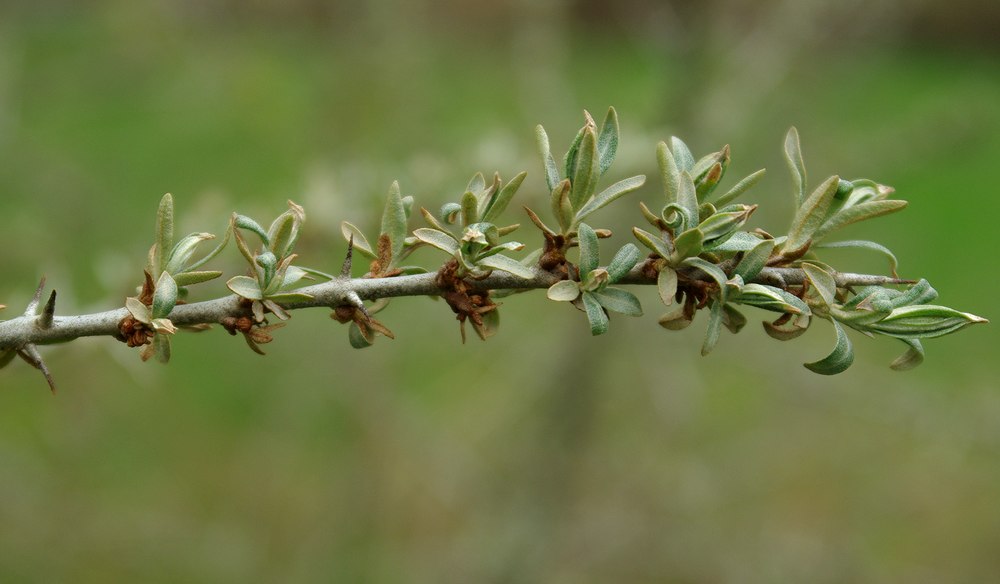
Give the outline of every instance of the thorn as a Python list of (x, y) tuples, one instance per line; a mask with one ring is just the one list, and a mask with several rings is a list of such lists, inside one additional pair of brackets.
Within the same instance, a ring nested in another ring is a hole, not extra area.
[(361, 312), (365, 317), (367, 321), (371, 321), (372, 317), (358, 294), (354, 290), (347, 292), (346, 298), (349, 304)]
[(49, 329), (53, 325), (56, 296), (56, 290), (52, 290), (48, 300), (45, 305), (41, 313), (36, 320), (36, 326), (43, 330)]
[(352, 261), (354, 242), (353, 232), (349, 239), (349, 243), (346, 256), (342, 266), (340, 277), (344, 278), (350, 278), (352, 266)]
[(37, 369), (41, 371), (47, 382), (52, 393), (56, 393), (56, 386), (53, 378), (36, 347), (34, 344), (29, 343), (18, 349), (17, 354), (25, 361)]
[(29, 303), (24, 314), (26, 316), (36, 316), (42, 293), (46, 282), (45, 276), (42, 276), (39, 284), (34, 294), (32, 299)]

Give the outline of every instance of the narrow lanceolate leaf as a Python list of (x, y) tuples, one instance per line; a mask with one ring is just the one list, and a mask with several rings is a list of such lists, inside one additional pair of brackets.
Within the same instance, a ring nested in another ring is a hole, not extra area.
[(637, 264), (641, 257), (641, 252), (634, 244), (628, 243), (618, 251), (607, 268), (609, 275), (609, 282), (616, 283), (627, 274)]
[(574, 210), (580, 209), (588, 200), (595, 190), (599, 176), (599, 163), (596, 143), (597, 139), (594, 130), (588, 126), (585, 130), (576, 159), (575, 171), (572, 177), (572, 188), (570, 200)]
[(533, 268), (525, 266), (516, 260), (500, 254), (496, 254), (483, 258), (477, 262), (477, 265), (488, 268), (504, 271), (523, 278), (528, 279), (533, 278), (535, 275)]
[(501, 189), (498, 194), (491, 198), (489, 203), (484, 211), (482, 221), (493, 223), (503, 212), (508, 206), (513, 197), (523, 182), (528, 173), (522, 172), (517, 175)]
[(726, 283), (728, 279), (724, 271), (717, 265), (697, 257), (691, 257), (684, 260), (683, 265), (696, 268), (704, 272), (712, 278), (718, 285), (720, 289), (720, 297), (724, 303), (727, 299), (727, 288)]
[(599, 133), (597, 142), (599, 157), (599, 174), (604, 175), (614, 161), (619, 143), (620, 132), (617, 114), (612, 106), (608, 111)]
[(678, 201), (678, 193), (680, 181), (680, 173), (673, 155), (665, 142), (658, 143), (656, 152), (667, 205)]
[(296, 224), (298, 220), (295, 213), (291, 211), (286, 211), (277, 217), (272, 223), (268, 230), (268, 238), (270, 241), (270, 249), (279, 257), (283, 257), (289, 254), (294, 247), (294, 240), (297, 239), (298, 226)]
[(684, 215), (688, 219), (683, 229), (689, 229), (695, 227), (699, 216), (699, 204), (695, 187), (691, 175), (686, 171), (682, 171), (680, 176), (677, 203), (688, 212)]
[(810, 315), (811, 311), (806, 303), (796, 296), (784, 290), (771, 286), (753, 283), (743, 285), (735, 302), (753, 306), (767, 310), (789, 314), (802, 315)]
[(173, 309), (177, 300), (178, 290), (177, 285), (174, 280), (168, 272), (163, 272), (157, 281), (153, 297), (152, 310), (152, 319), (166, 318)]
[(257, 281), (253, 278), (246, 276), (235, 276), (227, 281), (227, 286), (231, 291), (239, 296), (252, 300), (259, 300), (263, 297)]
[(424, 228), (417, 228), (413, 233), (418, 239), (447, 253), (453, 255), (459, 251), (459, 244), (454, 237), (447, 233), (436, 229)]
[(869, 325), (868, 329), (878, 333), (905, 339), (931, 338), (941, 336), (955, 332), (972, 324), (987, 323), (987, 319), (968, 313), (964, 313), (944, 306), (928, 305), (912, 305), (894, 309), (887, 317), (876, 323)]
[(746, 177), (740, 181), (726, 193), (715, 199), (714, 204), (718, 207), (725, 206), (739, 197), (758, 183), (761, 178), (765, 175), (766, 169), (761, 169)]
[(813, 248), (818, 249), (854, 248), (871, 250), (883, 254), (889, 260), (890, 268), (890, 272), (893, 277), (897, 277), (898, 261), (893, 252), (886, 247), (872, 241), (860, 240), (847, 240), (849, 241), (831, 242), (826, 242), (818, 244)]
[(785, 155), (792, 177), (795, 196), (796, 206), (800, 206), (805, 198), (807, 183), (807, 177), (802, 155), (799, 137), (797, 130), (793, 125), (786, 135), (784, 146)]
[(637, 227), (633, 227), (633, 234), (639, 241), (653, 252), (665, 259), (669, 257), (670, 253), (666, 246), (666, 243), (660, 238), (648, 232)]
[(839, 177), (833, 176), (822, 183), (802, 204), (796, 213), (784, 247), (784, 254), (789, 255), (801, 251), (810, 244), (815, 233), (825, 221), (827, 212), (839, 185)]
[(177, 286), (181, 287), (194, 285), (208, 281), (220, 277), (223, 273), (220, 271), (190, 271), (188, 272), (184, 272), (174, 275), (174, 280)]
[(723, 317), (722, 321), (724, 326), (733, 334), (738, 334), (745, 326), (747, 322), (747, 318), (742, 313), (729, 303), (723, 305)]
[(687, 146), (679, 137), (671, 137), (671, 150), (679, 171), (684, 172), (691, 172), (695, 164), (695, 160), (690, 150)]
[(556, 217), (561, 228), (564, 233), (568, 232), (572, 228), (574, 214), (572, 204), (570, 199), (571, 187), (571, 182), (567, 179), (563, 179), (551, 193), (551, 203), (553, 215)]
[(710, 313), (708, 326), (702, 348), (700, 353), (704, 356), (708, 355), (714, 348), (718, 341), (721, 332), (724, 302), (717, 300), (712, 303)]
[(370, 259), (375, 259), (376, 255), (367, 239), (359, 228), (347, 221), (341, 222), (341, 232), (346, 241), (351, 241), (353, 237), (353, 250), (362, 254)]
[(392, 258), (398, 258), (402, 250), (407, 233), (407, 221), (405, 209), (398, 182), (394, 181), (389, 189), (381, 223), (381, 233), (389, 235), (391, 243)]
[(806, 276), (827, 307), (832, 307), (836, 300), (836, 293), (837, 289), (834, 277), (826, 271), (813, 263), (803, 262), (802, 268)]
[(678, 285), (678, 277), (676, 271), (672, 268), (668, 266), (663, 266), (658, 275), (657, 280), (657, 288), (659, 296), (665, 305), (669, 306), (675, 301)]
[(256, 221), (249, 217), (238, 214), (234, 214), (234, 224), (236, 228), (238, 228), (250, 231), (258, 235), (262, 242), (266, 245), (270, 246), (270, 241), (265, 231)]
[(734, 275), (738, 275), (748, 282), (754, 279), (765, 266), (774, 248), (775, 244), (773, 240), (760, 240), (750, 251), (746, 252), (734, 270)]
[(599, 253), (597, 236), (593, 229), (585, 223), (579, 226), (578, 234), (580, 253), (580, 259), (579, 266), (581, 274), (587, 274), (597, 268), (599, 263)]
[(837, 212), (824, 223), (813, 235), (813, 239), (817, 241), (837, 230), (854, 223), (885, 215), (901, 210), (907, 206), (907, 201), (893, 199), (871, 201), (852, 206)]
[(549, 299), (556, 301), (574, 301), (580, 294), (580, 290), (577, 282), (568, 280), (562, 280), (549, 287), (546, 294)]
[(607, 332), (609, 323), (608, 317), (603, 308), (591, 292), (585, 292), (582, 296), (583, 305), (590, 325), (592, 335), (596, 336)]
[(235, 223), (237, 215), (234, 213), (232, 226), (230, 230), (232, 231), (237, 247), (241, 254), (252, 267), (254, 264), (254, 255), (245, 240), (235, 227)]
[(461, 206), (462, 225), (468, 226), (479, 222), (478, 211), (478, 204), (479, 202), (475, 194), (471, 191), (466, 191), (463, 195), (460, 202)]
[(641, 304), (637, 297), (629, 291), (620, 288), (606, 287), (604, 289), (591, 292), (591, 293), (605, 309), (629, 316), (642, 316), (642, 311)]
[(907, 351), (902, 355), (897, 358), (890, 364), (890, 368), (897, 371), (904, 371), (912, 369), (920, 365), (924, 360), (924, 350), (920, 341), (916, 339), (901, 339), (908, 347)]
[(551, 153), (549, 141), (547, 134), (542, 126), (538, 125), (536, 128), (536, 143), (543, 161), (543, 165), (548, 189), (551, 191), (562, 179), (555, 161)]
[(623, 196), (640, 188), (645, 182), (645, 175), (637, 175), (617, 182), (609, 186), (578, 210), (575, 217), (575, 221), (579, 222), (583, 220), (592, 213), (608, 205)]
[(854, 357), (851, 343), (846, 333), (839, 323), (835, 321), (831, 321), (835, 329), (837, 337), (836, 344), (832, 352), (825, 358), (815, 362), (803, 364), (805, 367), (816, 373), (824, 375), (832, 375), (840, 373), (846, 370), (853, 362)]
[(161, 199), (158, 210), (156, 224), (155, 244), (157, 250), (157, 254), (155, 259), (156, 263), (153, 267), (153, 276), (158, 277), (161, 270), (166, 266), (174, 244), (174, 207), (171, 193), (165, 193)]
[(173, 274), (180, 272), (187, 264), (197, 247), (201, 242), (215, 238), (214, 234), (206, 233), (193, 233), (181, 239), (177, 244), (176, 244), (168, 255), (167, 263), (163, 264), (162, 269)]
[(675, 239), (674, 244), (675, 249), (672, 255), (671, 261), (675, 264), (687, 258), (695, 257), (701, 253), (704, 237), (699, 229), (695, 228), (683, 232)]

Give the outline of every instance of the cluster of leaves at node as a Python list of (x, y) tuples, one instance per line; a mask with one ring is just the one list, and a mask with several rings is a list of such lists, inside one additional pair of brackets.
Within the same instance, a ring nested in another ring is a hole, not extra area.
[[(548, 135), (540, 125), (535, 129), (551, 216), (547, 221), (527, 206), (523, 209), (541, 236), (541, 247), (519, 257), (526, 245), (506, 239), (521, 226), (500, 220), (527, 177), (524, 171), (506, 183), (497, 172), (490, 181), (477, 172), (457, 200), (446, 204), (436, 213), (419, 208), (427, 227), (409, 229), (414, 200), (393, 183), (387, 196), (378, 235), (369, 239), (358, 226), (344, 221), (341, 231), (348, 244), (347, 258), (338, 277), (296, 264), (295, 248), (305, 221), (305, 210), (293, 202), (265, 229), (251, 217), (234, 213), (222, 241), (209, 252), (197, 257), (199, 245), (216, 237), (208, 233), (192, 233), (175, 242), (173, 198), (168, 194), (161, 199), (142, 287), (124, 302), (128, 313), (119, 324), (119, 339), (141, 350), (141, 357), (169, 361), (172, 336), (180, 329), (170, 319), (175, 306), (186, 301), (189, 287), (218, 278), (223, 272), (201, 269), (233, 239), (247, 266), (246, 273), (231, 277), (225, 285), (237, 296), (241, 314), (224, 317), (220, 323), (230, 334), (242, 333), (251, 350), (263, 354), (259, 346), (272, 340), (271, 332), (290, 317), (289, 308), (313, 298), (302, 289), (306, 280), (339, 280), (347, 291), (330, 317), (349, 326), (348, 337), (354, 348), (370, 347), (378, 335), (395, 338), (391, 330), (372, 316), (389, 305), (386, 297), (367, 305), (350, 285), (353, 253), (371, 260), (363, 279), (403, 278), (429, 270), (406, 262), (414, 251), (424, 246), (445, 253), (446, 259), (435, 268), (437, 293), (455, 314), (464, 340), (467, 320), (483, 341), (498, 332), (500, 296), (546, 284), (550, 300), (571, 303), (586, 316), (592, 335), (607, 332), (612, 312), (639, 317), (643, 312), (640, 300), (621, 284), (655, 284), (666, 311), (658, 321), (667, 330), (687, 329), (701, 310), (709, 315), (701, 353), (707, 354), (718, 344), (723, 328), (735, 334), (745, 327), (744, 306), (778, 314), (762, 324), (767, 334), (778, 340), (795, 339), (817, 319), (830, 321), (836, 334), (835, 348), (826, 358), (804, 365), (816, 373), (833, 374), (844, 371), (853, 361), (852, 345), (844, 329), (897, 338), (906, 345), (906, 353), (891, 364), (894, 369), (909, 369), (924, 360), (922, 340), (955, 332), (984, 318), (935, 304), (936, 292), (925, 280), (909, 281), (896, 278), (897, 260), (890, 250), (870, 240), (828, 241), (829, 237), (848, 225), (901, 210), (907, 202), (889, 198), (894, 190), (867, 179), (845, 180), (832, 175), (810, 191), (796, 129), (789, 130), (783, 146), (792, 178), (795, 213), (786, 235), (775, 236), (759, 228), (745, 229), (758, 205), (736, 202), (764, 176), (764, 169), (751, 174), (727, 189), (720, 188), (730, 163), (730, 147), (696, 158), (680, 138), (657, 144), (656, 153), (662, 187), (661, 205), (638, 204), (648, 227), (633, 227), (633, 235), (646, 252), (630, 242), (619, 248), (605, 267), (600, 264), (600, 242), (613, 236), (609, 229), (592, 226), (595, 213), (645, 185), (645, 175), (628, 177), (599, 188), (615, 160), (620, 139), (618, 116), (611, 107), (599, 127), (589, 113), (559, 164), (553, 156)], [(848, 247), (870, 250), (888, 257), (891, 277), (872, 277), (880, 284), (855, 288), (817, 255), (824, 249)], [(18, 355), (50, 376), (32, 344), (0, 348), (0, 367)], [(41, 285), (27, 312), (41, 329), (52, 325), (55, 293), (40, 311)], [(477, 283), (498, 271), (511, 275), (509, 288), (487, 290)], [(183, 327), (202, 331), (209, 323)]]

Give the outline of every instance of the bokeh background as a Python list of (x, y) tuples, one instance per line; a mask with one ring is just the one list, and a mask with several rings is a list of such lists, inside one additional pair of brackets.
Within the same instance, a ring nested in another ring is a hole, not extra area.
[[(797, 342), (778, 344), (753, 325), (700, 358), (702, 322), (679, 334), (658, 329), (656, 296), (644, 289), (645, 319), (614, 318), (609, 335), (590, 339), (583, 316), (536, 293), (506, 299), (501, 333), (488, 343), (462, 343), (448, 307), (422, 298), (396, 302), (380, 316), (398, 336), (359, 353), (348, 346), (345, 330), (319, 310), (296, 313), (262, 359), (220, 330), (177, 338), (170, 366), (139, 362), (136, 352), (105, 338), (44, 349), (61, 391), (53, 398), (39, 375), (18, 360), (0, 374), (0, 582), (986, 582), (1000, 573), (1000, 390), (995, 324), (927, 343), (928, 363), (904, 375), (886, 368), (903, 345), (855, 336), (856, 364), (833, 379), (812, 375), (800, 365), (826, 354), (834, 340), (828, 326), (817, 326)], [(747, 200), (762, 203), (753, 225), (780, 232), (790, 219), (790, 184), (779, 149), (787, 127), (799, 127), (813, 184), (828, 174), (870, 177), (895, 186), (910, 208), (844, 234), (878, 240), (896, 250), (904, 276), (929, 278), (950, 306), (996, 318), (996, 218), (1000, 212), (1000, 3), (985, 1), (799, 0), (430, 2), (38, 0), (0, 3), (0, 301), (16, 312), (44, 273), (59, 291), (61, 314), (112, 309), (138, 284), (160, 195), (175, 194), (182, 231), (222, 231), (233, 209), (269, 222), (293, 198), (309, 212), (301, 261), (324, 270), (337, 270), (346, 247), (337, 228), (343, 218), (373, 230), (392, 179), (429, 209), (458, 196), (474, 171), (530, 172), (520, 202), (547, 208), (532, 135), (535, 123), (544, 123), (562, 153), (587, 109), (598, 115), (613, 104), (621, 114), (624, 142), (611, 180), (641, 171), (655, 177), (654, 144), (677, 133), (700, 155), (730, 143), (735, 157), (727, 182), (765, 165), (771, 172)], [(661, 196), (655, 180), (601, 217), (621, 245), (638, 216), (636, 204)], [(847, 252), (829, 259), (844, 269), (884, 272), (883, 260)], [(232, 273), (242, 269), (234, 252), (217, 263)], [(221, 282), (195, 289), (200, 298), (222, 292)], [(507, 217), (527, 224), (515, 204)]]

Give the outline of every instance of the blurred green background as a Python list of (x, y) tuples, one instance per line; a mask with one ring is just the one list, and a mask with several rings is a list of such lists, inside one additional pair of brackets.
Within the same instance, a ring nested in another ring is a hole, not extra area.
[[(61, 390), (52, 398), (39, 374), (18, 361), (0, 375), (0, 582), (985, 582), (1000, 574), (1000, 401), (995, 324), (927, 342), (928, 363), (904, 375), (887, 369), (903, 345), (855, 336), (856, 364), (840, 377), (817, 377), (800, 366), (827, 353), (833, 332), (821, 324), (796, 343), (778, 344), (753, 325), (700, 358), (703, 321), (680, 334), (658, 329), (656, 295), (644, 289), (645, 319), (614, 318), (609, 335), (590, 339), (583, 315), (531, 293), (505, 300), (502, 332), (488, 343), (462, 344), (448, 307), (422, 298), (398, 301), (379, 316), (398, 336), (359, 353), (348, 346), (345, 329), (318, 310), (298, 313), (261, 358), (220, 330), (176, 339), (171, 366), (139, 362), (136, 352), (106, 338), (43, 349)], [(1000, 172), (1000, 5), (994, 2), (803, 0), (429, 2), (38, 0), (0, 4), (0, 242), (5, 250), (0, 298), (11, 314), (24, 304), (42, 273), (59, 292), (61, 314), (112, 309), (139, 283), (159, 196), (174, 193), (182, 230), (222, 232), (233, 209), (269, 222), (293, 198), (309, 212), (301, 262), (335, 271), (346, 248), (337, 225), (346, 218), (372, 231), (391, 180), (429, 209), (458, 196), (474, 171), (530, 172), (520, 202), (546, 208), (532, 128), (542, 122), (562, 153), (587, 109), (598, 115), (614, 104), (622, 117), (624, 142), (611, 181), (639, 171), (654, 176), (654, 144), (677, 133), (700, 155), (730, 143), (735, 158), (727, 182), (765, 165), (771, 172), (746, 201), (762, 203), (753, 225), (780, 232), (790, 219), (790, 184), (779, 149), (788, 125), (799, 127), (813, 184), (828, 174), (870, 177), (894, 186), (910, 208), (845, 233), (886, 243), (900, 256), (902, 276), (929, 278), (948, 305), (995, 319), (995, 230)], [(623, 245), (639, 201), (656, 202), (659, 186), (654, 181), (600, 218)], [(884, 271), (881, 259), (846, 252), (828, 258), (842, 269)], [(231, 249), (222, 262), (230, 273), (242, 269)], [(194, 291), (203, 298), (224, 290), (215, 282)], [(508, 219), (527, 223), (514, 204)]]

